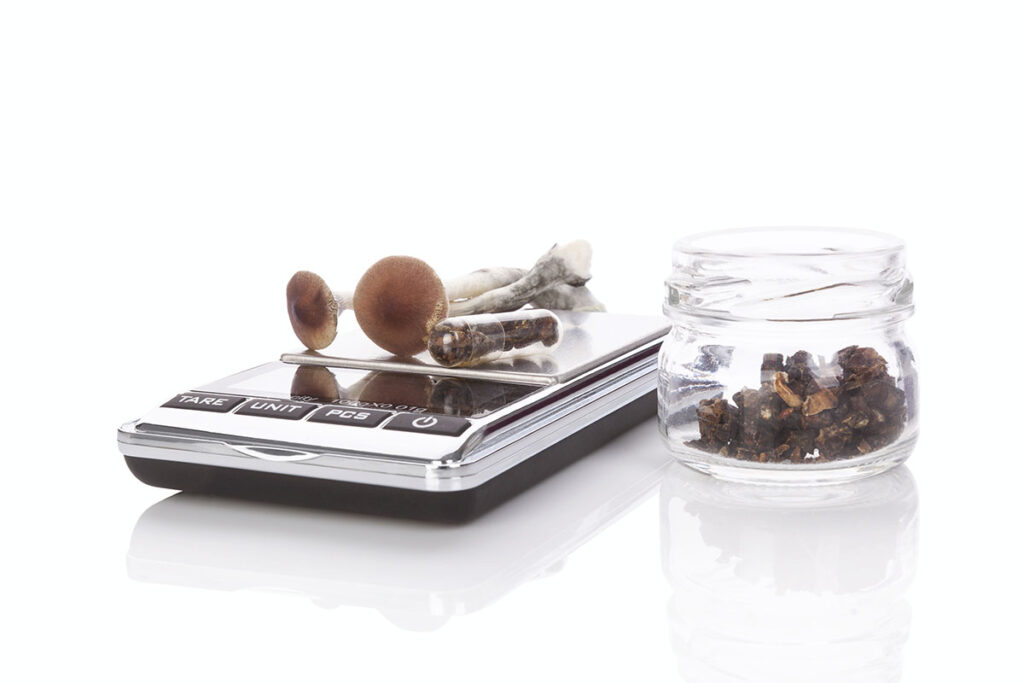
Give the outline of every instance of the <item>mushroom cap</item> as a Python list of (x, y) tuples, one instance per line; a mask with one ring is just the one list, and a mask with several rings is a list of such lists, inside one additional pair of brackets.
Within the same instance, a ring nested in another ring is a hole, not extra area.
[(423, 261), (409, 256), (388, 256), (372, 265), (357, 284), (353, 297), (353, 307), (358, 323), (366, 335), (378, 346), (398, 356), (411, 356), (426, 349), (427, 338), (433, 326), (447, 315), (448, 301), (444, 285), (433, 269)]
[(321, 277), (309, 271), (298, 271), (292, 277), (287, 286), (287, 300), (289, 317), (295, 334), (308, 348), (313, 350), (325, 348), (333, 341), (337, 334), (338, 306), (333, 293)]

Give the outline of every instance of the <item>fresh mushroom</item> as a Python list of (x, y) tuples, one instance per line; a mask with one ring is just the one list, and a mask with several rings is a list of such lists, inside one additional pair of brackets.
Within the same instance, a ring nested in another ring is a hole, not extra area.
[(398, 356), (410, 356), (425, 350), (427, 338), (435, 323), (447, 316), (449, 304), (444, 285), (433, 269), (423, 261), (409, 256), (389, 256), (379, 261), (369, 268), (357, 284), (352, 301), (357, 320), (364, 333), (378, 346)]
[(347, 295), (332, 291), (321, 277), (309, 271), (299, 271), (294, 274), (287, 285), (286, 293), (289, 317), (296, 336), (311, 350), (322, 349), (329, 345), (336, 336), (339, 310), (349, 307)]
[[(326, 348), (337, 335), (338, 316), (345, 310), (356, 308), (357, 320), (369, 338), (383, 348), (397, 355), (412, 355), (425, 349), (425, 342), (421, 340), (438, 319), (433, 316), (443, 305), (450, 315), (516, 310), (529, 303), (535, 307), (565, 310), (598, 311), (606, 310), (583, 285), (590, 279), (591, 247), (585, 240), (552, 247), (530, 270), (512, 267), (496, 267), (480, 269), (442, 283), (429, 265), (411, 257), (399, 256), (383, 259), (369, 269), (354, 293), (332, 291), (320, 277), (308, 271), (296, 272), (288, 286), (288, 306), (293, 328), (301, 341), (312, 350)], [(361, 287), (363, 291), (360, 305), (355, 303)]]
[(486, 292), (478, 296), (452, 304), (450, 313), (454, 316), (490, 312), (498, 312), (515, 310), (531, 302), (536, 296), (553, 287), (562, 284), (582, 287), (590, 278), (591, 247), (586, 241), (578, 240), (561, 245), (557, 244), (544, 254), (524, 276), (512, 283)]

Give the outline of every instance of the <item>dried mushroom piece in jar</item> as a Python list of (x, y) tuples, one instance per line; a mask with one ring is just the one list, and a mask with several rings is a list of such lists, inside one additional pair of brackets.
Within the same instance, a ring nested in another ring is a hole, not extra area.
[(725, 456), (759, 462), (820, 463), (867, 454), (896, 441), (902, 432), (907, 420), (907, 396), (889, 372), (885, 358), (871, 347), (849, 346), (838, 351), (827, 370), (818, 366), (809, 352), (799, 351), (784, 360), (778, 353), (765, 354), (761, 369), (761, 386), (757, 389), (744, 388), (733, 396), (733, 404), (722, 398), (701, 401), (696, 413), (700, 438), (689, 445)]

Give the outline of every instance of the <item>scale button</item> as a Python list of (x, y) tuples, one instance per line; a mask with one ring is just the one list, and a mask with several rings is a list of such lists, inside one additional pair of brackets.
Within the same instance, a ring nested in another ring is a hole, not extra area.
[(235, 414), (278, 418), (283, 419), (298, 420), (316, 408), (316, 405), (285, 400), (263, 399), (252, 399), (238, 410)]
[(309, 421), (351, 426), (370, 427), (376, 427), (393, 413), (387, 411), (362, 409), (340, 406), (324, 406), (310, 416)]
[(243, 397), (224, 396), (195, 392), (181, 393), (161, 406), (166, 407), (222, 413), (226, 413), (247, 399)]
[(411, 413), (401, 413), (386, 424), (384, 429), (414, 432), (421, 432), (440, 435), (457, 436), (463, 433), (471, 424), (468, 420), (460, 417), (427, 415)]

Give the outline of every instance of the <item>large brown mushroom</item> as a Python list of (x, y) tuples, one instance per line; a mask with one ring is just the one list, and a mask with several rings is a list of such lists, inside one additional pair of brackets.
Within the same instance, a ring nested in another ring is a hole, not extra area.
[(382, 259), (369, 268), (357, 284), (353, 296), (353, 308), (361, 330), (378, 346), (398, 356), (410, 356), (425, 350), (428, 335), (436, 323), (448, 315), (448, 297), (442, 281), (428, 264), (416, 258), (407, 256), (390, 256)]

